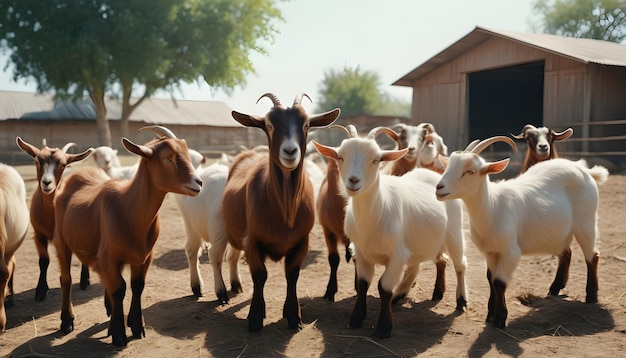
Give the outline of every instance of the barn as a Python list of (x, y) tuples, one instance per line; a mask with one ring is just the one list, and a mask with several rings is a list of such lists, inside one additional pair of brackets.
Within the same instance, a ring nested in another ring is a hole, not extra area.
[[(470, 141), (496, 135), (518, 134), (525, 124), (549, 127), (559, 131), (572, 127), (575, 134), (567, 141), (559, 143), (559, 154), (573, 158), (601, 159), (622, 167), (626, 161), (626, 45), (597, 40), (573, 38), (547, 34), (521, 33), (476, 27), (473, 31), (400, 78), (393, 85), (411, 87), (413, 91), (411, 120), (416, 123), (432, 122), (443, 137), (451, 150), (463, 149)], [(526, 146), (521, 145), (513, 161), (521, 161)], [(504, 143), (494, 148), (494, 152), (506, 151), (507, 157), (511, 153)]]
[[(78, 101), (55, 101), (53, 95), (9, 91), (0, 93), (0, 160), (12, 164), (25, 160), (31, 161), (16, 146), (15, 139), (17, 135), (35, 145), (40, 146), (44, 138), (50, 147), (62, 147), (65, 143), (72, 142), (77, 143), (77, 151), (98, 145), (94, 105), (89, 99)], [(150, 98), (143, 101), (132, 114), (129, 120), (129, 132), (131, 136), (140, 127), (156, 124), (163, 125), (171, 129), (178, 137), (186, 139), (189, 146), (210, 156), (226, 151), (236, 151), (240, 146), (251, 147), (267, 143), (264, 135), (241, 125), (232, 118), (231, 109), (222, 102), (179, 100)], [(115, 99), (106, 99), (106, 103), (113, 147), (119, 149), (121, 154), (127, 152), (122, 148), (120, 132), (121, 102)]]

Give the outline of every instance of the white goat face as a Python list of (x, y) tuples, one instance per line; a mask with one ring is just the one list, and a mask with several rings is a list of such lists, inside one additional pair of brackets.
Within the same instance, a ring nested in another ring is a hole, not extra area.
[(55, 191), (57, 184), (56, 174), (64, 171), (65, 167), (65, 163), (61, 163), (53, 161), (42, 161), (37, 163), (37, 170), (41, 172), (41, 177), (39, 181), (40, 189), (44, 194), (49, 195)]
[(457, 151), (452, 153), (449, 158), (446, 168), (436, 188), (436, 193), (437, 199), (441, 201), (457, 199), (464, 197), (468, 192), (474, 192), (483, 175), (482, 174), (483, 165), (485, 165), (484, 160), (477, 155), (472, 153), (462, 152)]
[(95, 148), (93, 156), (97, 166), (107, 172), (113, 167), (119, 167), (121, 166), (117, 157), (117, 150), (107, 146), (101, 146), (96, 148)]
[(422, 145), (424, 135), (423, 130), (423, 126), (404, 125), (400, 132), (400, 139), (404, 146), (404, 147), (409, 149), (408, 153), (404, 156), (408, 159), (415, 159), (417, 156), (417, 152), (418, 148)]

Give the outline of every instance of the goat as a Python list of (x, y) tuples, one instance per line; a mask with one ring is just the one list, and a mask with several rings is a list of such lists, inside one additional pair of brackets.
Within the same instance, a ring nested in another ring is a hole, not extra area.
[(603, 167), (597, 166), (589, 170), (585, 164), (562, 159), (555, 159), (538, 163), (517, 178), (498, 182), (491, 182), (488, 175), (502, 172), (509, 163), (509, 158), (495, 162), (487, 162), (478, 155), (492, 143), (502, 141), (516, 148), (513, 140), (502, 135), (479, 141), (474, 141), (462, 152), (453, 152), (448, 159), (442, 158), (447, 166), (436, 189), (437, 198), (442, 201), (460, 199), (465, 203), (470, 220), (471, 239), (487, 260), (487, 276), (491, 290), (489, 299), (487, 321), (491, 321), (496, 328), (504, 328), (508, 312), (506, 307), (505, 290), (522, 255), (541, 254), (559, 254), (559, 263), (556, 276), (549, 290), (549, 295), (557, 295), (567, 282), (571, 256), (571, 243), (574, 236), (583, 251), (587, 266), (586, 302), (597, 303), (598, 280), (597, 273), (599, 253), (596, 247), (597, 230), (596, 221), (598, 205), (598, 185), (606, 181), (609, 172)]
[(399, 159), (388, 163), (383, 169), (383, 173), (399, 176), (402, 175), (416, 167), (424, 167), (442, 174), (443, 168), (438, 163), (438, 155), (442, 155), (447, 156), (447, 147), (443, 141), (443, 139), (435, 130), (434, 126), (430, 123), (421, 123), (416, 126), (410, 125), (403, 123), (398, 123), (393, 129), (399, 132), (398, 137), (395, 139), (398, 145), (398, 149), (408, 148), (407, 154)]
[[(222, 198), (227, 181), (229, 168), (225, 165), (215, 163), (206, 167), (197, 169), (197, 173), (203, 183), (202, 191), (195, 197), (191, 197), (180, 195), (175, 196), (179, 208), (182, 214), (187, 235), (185, 250), (190, 271), (190, 281), (193, 294), (197, 297), (202, 296), (203, 282), (200, 272), (198, 257), (203, 241), (210, 243), (209, 254), (214, 276), (214, 286), (218, 301), (222, 304), (226, 304), (229, 300), (222, 274), (222, 264), (228, 242), (221, 210)], [(228, 256), (232, 292), (237, 293), (242, 292), (241, 286), (236, 284), (241, 282), (238, 269), (239, 250), (229, 249)]]
[[(355, 126), (349, 126), (349, 139), (344, 140), (338, 148), (329, 147), (313, 142), (318, 152), (337, 162), (341, 178), (350, 197), (346, 208), (345, 231), (355, 245), (357, 276), (357, 299), (349, 321), (349, 328), (360, 328), (366, 316), (366, 295), (374, 274), (375, 264), (386, 265), (378, 285), (381, 303), (375, 334), (380, 338), (389, 337), (392, 328), (391, 305), (393, 296), (402, 297), (406, 295), (417, 275), (420, 263), (427, 260), (436, 260), (447, 246), (455, 266), (457, 277), (457, 310), (462, 311), (466, 305), (467, 293), (465, 283), (466, 262), (462, 228), (462, 210), (460, 201), (438, 202), (434, 195), (435, 186), (441, 175), (427, 169), (416, 168), (402, 176), (385, 175), (379, 172), (380, 162), (397, 160), (408, 152), (408, 148), (397, 150), (382, 150), (374, 140), (379, 133), (388, 133), (392, 138), (398, 134), (385, 127), (377, 127), (371, 130), (366, 138), (358, 137)], [(401, 274), (406, 265), (406, 273), (401, 281)]]
[(15, 259), (14, 254), (21, 245), (26, 235), (29, 228), (29, 211), (26, 201), (26, 187), (23, 179), (16, 169), (10, 166), (0, 163), (0, 275), (0, 334), (5, 332), (7, 320), (5, 306), (11, 306), (14, 292), (13, 287), (13, 275), (15, 268)]
[(341, 183), (338, 166), (334, 159), (327, 162), (327, 170), (325, 179), (322, 181), (317, 202), (317, 215), (318, 221), (323, 230), (326, 244), (328, 251), (328, 260), (330, 267), (330, 274), (324, 298), (334, 303), (335, 295), (338, 291), (337, 278), (337, 272), (340, 261), (338, 250), (338, 244), (340, 240), (345, 246), (345, 254), (346, 262), (349, 262), (352, 256), (351, 251), (349, 248), (350, 240), (344, 231), (345, 209), (348, 201), (348, 197)]
[[(35, 300), (40, 301), (44, 300), (49, 289), (47, 282), (47, 272), (50, 261), (48, 249), (48, 244), (53, 238), (55, 224), (54, 213), (54, 205), (53, 201), (67, 165), (85, 159), (93, 152), (92, 147), (79, 154), (67, 154), (68, 149), (76, 144), (69, 142), (62, 149), (49, 147), (45, 145), (40, 149), (18, 137), (16, 141), (18, 147), (23, 151), (33, 157), (36, 168), (38, 185), (31, 198), (30, 213), (30, 219), (34, 232), (34, 239), (39, 258), (39, 266), (40, 272), (35, 292)], [(86, 265), (82, 265), (81, 270), (80, 286), (84, 291), (89, 285), (89, 270)]]
[(526, 124), (519, 135), (511, 134), (512, 137), (517, 140), (524, 141), (527, 143), (527, 151), (521, 169), (520, 174), (525, 172), (532, 166), (539, 162), (559, 157), (554, 142), (557, 141), (562, 141), (570, 137), (573, 133), (573, 128), (568, 128), (560, 133), (546, 127), (541, 127), (537, 128), (530, 124)]
[[(121, 179), (130, 180), (137, 170), (139, 163), (128, 166), (122, 166), (118, 157), (118, 150), (107, 146), (100, 146), (95, 148), (92, 156), (97, 166), (106, 172), (109, 177), (113, 179)], [(202, 154), (190, 148), (190, 157), (195, 168), (206, 162), (206, 158)]]
[(130, 181), (112, 180), (99, 169), (92, 167), (79, 167), (65, 179), (62, 189), (55, 199), (56, 211), (55, 244), (60, 264), (62, 297), (61, 322), (61, 332), (68, 333), (74, 329), (74, 313), (71, 299), (70, 280), (71, 253), (98, 272), (104, 287), (106, 312), (111, 318), (108, 331), (115, 346), (126, 346), (127, 342), (124, 325), (123, 303), (126, 285), (121, 273), (125, 264), (130, 265), (132, 297), (128, 320), (134, 338), (145, 336), (141, 306), (141, 296), (145, 283), (145, 277), (152, 259), (153, 247), (159, 235), (159, 210), (165, 196), (169, 192), (193, 196), (200, 192), (202, 183), (191, 163), (186, 142), (177, 138), (167, 127), (149, 126), (138, 129), (152, 131), (162, 136), (144, 145), (137, 145), (124, 137), (121, 142), (128, 151), (141, 157), (137, 172)]
[(266, 258), (277, 261), (284, 257), (284, 265), (287, 284), (287, 292), (282, 315), (287, 319), (289, 329), (300, 329), (302, 324), (300, 307), (297, 296), (296, 287), (301, 265), (308, 251), (308, 237), (315, 221), (315, 205), (312, 185), (304, 170), (303, 162), (307, 137), (309, 128), (327, 126), (336, 120), (341, 112), (338, 108), (321, 114), (308, 115), (301, 103), (303, 97), (310, 98), (304, 93), (296, 96), (292, 106), (286, 108), (273, 93), (265, 93), (259, 99), (267, 97), (274, 103), (272, 109), (263, 117), (232, 111), (232, 117), (244, 126), (262, 128), (268, 138), (269, 154), (250, 151), (239, 154), (231, 167), (222, 202), (222, 211), (229, 242), (236, 250), (244, 250), (254, 285), (254, 290), (248, 317), (248, 331), (257, 332), (262, 329), (265, 315), (264, 286), (267, 279)]

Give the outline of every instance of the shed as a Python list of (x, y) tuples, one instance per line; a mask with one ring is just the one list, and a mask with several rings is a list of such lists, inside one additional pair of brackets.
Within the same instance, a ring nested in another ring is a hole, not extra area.
[[(40, 147), (44, 138), (49, 146), (60, 147), (69, 142), (75, 142), (79, 151), (98, 144), (94, 104), (89, 100), (55, 102), (53, 95), (9, 91), (0, 93), (0, 148), (3, 161), (12, 162), (21, 158), (15, 154), (20, 152), (15, 143), (16, 136), (20, 136), (27, 141)], [(132, 114), (129, 120), (129, 131), (131, 136), (140, 127), (155, 124), (164, 125), (172, 130), (178, 137), (186, 139), (190, 147), (209, 155), (215, 152), (235, 150), (239, 146), (253, 147), (266, 142), (264, 135), (241, 125), (232, 118), (230, 108), (223, 102), (179, 100), (150, 98), (143, 101)], [(107, 98), (106, 102), (113, 147), (126, 151), (122, 148), (120, 130), (121, 100)]]
[[(546, 126), (558, 131), (573, 127), (574, 135), (566, 141), (559, 143), (559, 154), (573, 158), (600, 157), (619, 163), (626, 161), (626, 45), (598, 40), (574, 38), (545, 34), (521, 33), (476, 27), (473, 31), (400, 78), (393, 85), (412, 87), (412, 122), (432, 122), (451, 150), (462, 149), (471, 141), (494, 135), (506, 135), (520, 132), (524, 125)], [(511, 152), (505, 144), (501, 144), (494, 150)], [(520, 153), (516, 159), (521, 160), (525, 147), (520, 147)]]

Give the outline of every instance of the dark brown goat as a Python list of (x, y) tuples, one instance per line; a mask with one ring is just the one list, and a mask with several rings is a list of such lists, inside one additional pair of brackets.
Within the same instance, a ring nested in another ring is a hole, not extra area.
[[(35, 292), (35, 300), (40, 301), (44, 300), (49, 289), (47, 282), (47, 272), (50, 260), (48, 249), (48, 244), (53, 238), (55, 223), (53, 201), (55, 197), (56, 190), (59, 185), (66, 166), (74, 162), (80, 161), (87, 157), (93, 152), (92, 148), (78, 154), (67, 154), (67, 150), (75, 143), (68, 143), (61, 149), (44, 146), (40, 149), (17, 137), (16, 142), (20, 149), (34, 158), (36, 169), (38, 185), (32, 196), (30, 208), (30, 219), (34, 232), (34, 239), (39, 258), (40, 273)], [(87, 266), (82, 265), (80, 287), (85, 290), (89, 285), (89, 271)]]
[(284, 257), (284, 265), (287, 284), (287, 292), (282, 314), (291, 329), (301, 328), (301, 314), (296, 289), (301, 265), (308, 251), (308, 237), (315, 220), (315, 208), (313, 188), (303, 166), (307, 136), (309, 128), (327, 126), (337, 119), (340, 113), (339, 109), (320, 114), (308, 115), (300, 102), (305, 94), (297, 95), (291, 108), (286, 108), (274, 94), (266, 93), (259, 98), (267, 97), (273, 101), (273, 107), (264, 117), (245, 114), (233, 111), (232, 116), (238, 122), (246, 126), (264, 129), (268, 139), (269, 153), (261, 153), (250, 151), (239, 154), (232, 165), (222, 201), (222, 211), (230, 245), (239, 250), (244, 250), (254, 285), (254, 289), (248, 317), (248, 331), (253, 332), (261, 331), (265, 316), (264, 285), (267, 279), (266, 258), (277, 261)]
[(160, 134), (161, 138), (153, 140), (145, 145), (138, 145), (123, 137), (122, 143), (128, 151), (141, 157), (137, 172), (130, 181), (112, 180), (100, 169), (92, 167), (82, 167), (77, 169), (64, 180), (64, 185), (55, 200), (56, 214), (55, 244), (60, 262), (62, 296), (61, 329), (66, 334), (74, 329), (74, 314), (71, 299), (71, 282), (70, 269), (72, 253), (76, 254), (80, 260), (98, 272), (104, 287), (106, 314), (111, 316), (108, 331), (115, 346), (126, 346), (127, 342), (124, 323), (123, 302), (127, 285), (121, 274), (125, 264), (130, 265), (132, 297), (128, 320), (134, 338), (145, 336), (141, 304), (141, 295), (144, 289), (146, 273), (152, 260), (153, 248), (159, 234), (159, 218), (158, 213), (166, 194), (172, 192), (185, 195), (194, 196), (200, 192), (202, 183), (191, 162), (186, 141), (177, 138), (167, 128), (156, 126), (140, 128)]
[(537, 163), (546, 160), (557, 158), (559, 157), (554, 143), (556, 141), (562, 141), (570, 137), (573, 133), (573, 128), (568, 128), (562, 132), (558, 132), (546, 127), (541, 127), (537, 128), (530, 124), (528, 124), (523, 127), (522, 131), (519, 135), (511, 134), (514, 139), (521, 141), (525, 141), (527, 144), (527, 150), (520, 174), (525, 172), (532, 166)]

